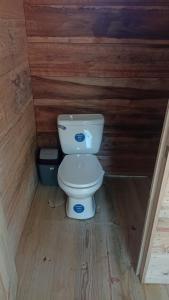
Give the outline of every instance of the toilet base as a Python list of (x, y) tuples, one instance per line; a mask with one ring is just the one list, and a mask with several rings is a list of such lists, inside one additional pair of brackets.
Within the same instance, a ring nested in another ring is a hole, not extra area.
[(66, 208), (66, 213), (69, 218), (77, 219), (81, 219), (80, 220), (92, 218), (95, 214), (96, 208), (94, 196), (83, 199), (77, 199), (70, 197), (67, 199)]

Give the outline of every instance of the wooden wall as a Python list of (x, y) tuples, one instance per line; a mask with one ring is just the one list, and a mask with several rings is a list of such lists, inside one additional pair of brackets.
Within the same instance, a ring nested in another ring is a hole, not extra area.
[(143, 283), (152, 283), (169, 284), (169, 153), (168, 149), (169, 145), (169, 105), (168, 103), (167, 111), (158, 154), (150, 194), (147, 212), (147, 216), (145, 224), (141, 250), (141, 258), (140, 262), (141, 270), (140, 274)]
[(25, 22), (22, 0), (2, 0), (0, 3), (0, 200), (2, 203), (6, 219), (8, 229), (10, 249), (15, 254), (20, 237), (36, 186), (36, 174), (34, 162), (34, 155), (36, 142), (34, 113), (31, 88), (30, 75), (27, 53)]
[(39, 146), (55, 146), (57, 142), (56, 120), (59, 113), (103, 113), (105, 117), (105, 126), (103, 142), (99, 156), (106, 171), (110, 174), (136, 174), (143, 175), (152, 173), (159, 142), (167, 100), (169, 96), (169, 0), (59, 0), (25, 0), (25, 11), (29, 50), (29, 58), (31, 70), (36, 118), (38, 142)]
[(17, 286), (17, 275), (16, 270), (15, 261), (13, 253), (11, 253), (11, 250), (9, 240), (9, 236), (7, 228), (6, 220), (4, 214), (4, 212), (1, 201), (0, 202), (0, 253), (0, 299), (3, 300), (13, 300), (16, 298)]

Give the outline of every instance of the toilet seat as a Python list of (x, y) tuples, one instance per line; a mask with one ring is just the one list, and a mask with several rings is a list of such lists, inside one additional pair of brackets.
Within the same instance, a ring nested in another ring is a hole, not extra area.
[(104, 172), (102, 167), (96, 156), (91, 154), (73, 154), (69, 155), (66, 155), (63, 160), (60, 166), (58, 171), (58, 175), (61, 180), (65, 185), (76, 188), (86, 188), (97, 184), (103, 178)]

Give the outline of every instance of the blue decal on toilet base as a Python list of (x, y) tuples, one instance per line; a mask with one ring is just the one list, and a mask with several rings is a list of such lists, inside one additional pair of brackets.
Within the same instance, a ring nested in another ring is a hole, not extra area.
[(82, 213), (84, 210), (85, 209), (83, 205), (79, 204), (77, 204), (73, 206), (73, 210), (77, 213)]

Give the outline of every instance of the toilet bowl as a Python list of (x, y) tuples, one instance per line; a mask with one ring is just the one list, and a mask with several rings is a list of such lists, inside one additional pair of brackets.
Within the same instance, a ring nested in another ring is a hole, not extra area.
[(68, 198), (66, 206), (66, 210), (67, 216), (71, 218), (82, 219), (87, 219), (93, 217), (95, 213), (95, 201), (94, 196), (95, 192), (99, 189), (102, 184), (103, 180), (104, 172), (96, 156), (91, 154), (73, 154), (65, 156), (59, 168), (58, 173), (58, 182), (63, 191), (67, 194)]

